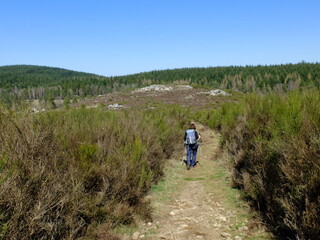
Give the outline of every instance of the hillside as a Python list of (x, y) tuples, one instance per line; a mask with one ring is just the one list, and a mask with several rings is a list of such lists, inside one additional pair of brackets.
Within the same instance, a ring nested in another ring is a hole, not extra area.
[(146, 72), (142, 73), (119, 77), (116, 77), (115, 80), (123, 82), (142, 83), (148, 80), (151, 82), (163, 83), (182, 82), (190, 84), (196, 84), (229, 89), (244, 91), (265, 90), (272, 89), (276, 87), (280, 88), (279, 84), (283, 85), (282, 87), (291, 89), (295, 87), (313, 85), (320, 87), (320, 63), (305, 63), (303, 62), (298, 64), (273, 65), (267, 66), (257, 65), (259, 66), (237, 66), (219, 67), (197, 68), (187, 68)]
[(42, 66), (26, 65), (13, 65), (7, 66), (0, 67), (0, 88), (4, 88), (4, 89), (17, 87), (18, 88), (38, 87), (55, 86), (62, 84), (65, 82), (72, 81), (75, 83), (79, 81), (90, 81), (91, 83), (95, 83), (99, 80), (105, 79), (105, 77), (87, 73), (74, 71), (60, 68)]
[(24, 65), (8, 66), (0, 67), (0, 97), (4, 102), (9, 103), (27, 99), (40, 99), (47, 100), (57, 98), (64, 99), (67, 95), (71, 98), (75, 97), (82, 97), (95, 96), (121, 90), (145, 86), (152, 84), (189, 84), (195, 86), (204, 86), (225, 89), (230, 89), (243, 92), (256, 92), (285, 91), (313, 87), (320, 88), (320, 63), (304, 63), (267, 66), (248, 66), (242, 67), (238, 66), (220, 67), (196, 68), (186, 68), (178, 69), (153, 71), (123, 76), (111, 77), (107, 77), (86, 73), (57, 68), (38, 66)]
[(205, 109), (219, 106), (226, 102), (235, 101), (243, 94), (232, 92), (232, 94), (226, 96), (209, 90), (204, 88), (194, 88), (188, 85), (152, 85), (147, 87), (138, 89), (134, 91), (118, 92), (109, 93), (95, 98), (82, 100), (72, 105), (72, 106), (77, 107), (84, 105), (91, 108), (102, 107), (106, 110), (115, 109), (119, 110), (123, 109), (142, 110), (159, 108), (161, 106), (178, 105), (182, 107), (194, 109)]

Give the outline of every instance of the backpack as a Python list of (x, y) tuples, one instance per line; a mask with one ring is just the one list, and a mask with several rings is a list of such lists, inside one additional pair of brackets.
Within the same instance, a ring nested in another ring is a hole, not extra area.
[(189, 129), (185, 131), (187, 132), (186, 133), (187, 137), (186, 135), (186, 140), (187, 144), (195, 144), (196, 142), (196, 137), (195, 130), (193, 129)]

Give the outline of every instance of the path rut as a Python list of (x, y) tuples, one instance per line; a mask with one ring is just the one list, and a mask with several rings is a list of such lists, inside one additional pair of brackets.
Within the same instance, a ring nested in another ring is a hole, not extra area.
[(225, 169), (218, 160), (217, 156), (219, 135), (208, 128), (198, 125), (198, 129), (203, 139), (203, 143), (198, 152), (199, 165), (187, 171), (181, 160), (172, 160), (171, 165), (168, 167), (166, 179), (156, 187), (156, 191), (149, 196), (154, 210), (153, 222), (144, 223), (131, 237), (131, 239), (144, 239), (157, 240), (161, 239), (172, 240), (193, 240), (197, 239), (212, 240), (224, 239), (229, 240), (233, 239), (237, 240), (248, 239), (269, 239), (265, 231), (261, 226), (257, 227), (249, 218), (248, 207), (245, 203), (237, 199), (239, 195), (236, 190), (230, 187), (228, 178), (225, 174)]

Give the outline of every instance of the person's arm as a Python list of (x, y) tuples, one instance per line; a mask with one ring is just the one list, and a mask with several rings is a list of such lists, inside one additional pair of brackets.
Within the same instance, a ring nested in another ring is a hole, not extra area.
[(187, 132), (185, 130), (184, 141), (186, 141), (187, 136)]
[(200, 132), (199, 134), (196, 130), (196, 137), (197, 141), (201, 139), (201, 137)]

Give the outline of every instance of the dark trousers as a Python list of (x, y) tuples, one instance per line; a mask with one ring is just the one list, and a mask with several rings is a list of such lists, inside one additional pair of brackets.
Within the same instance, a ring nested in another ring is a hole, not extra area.
[(191, 166), (192, 167), (196, 165), (196, 158), (198, 146), (197, 144), (193, 144), (189, 145), (186, 145), (187, 153), (187, 164)]

